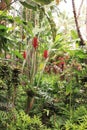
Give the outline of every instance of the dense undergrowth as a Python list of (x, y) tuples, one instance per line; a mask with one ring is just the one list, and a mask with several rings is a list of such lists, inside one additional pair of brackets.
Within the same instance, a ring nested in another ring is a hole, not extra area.
[[(45, 8), (43, 1), (43, 7), (35, 1), (30, 1), (30, 3), (24, 2), (19, 2), (22, 4), (23, 8), (21, 15), (17, 16), (11, 16), (5, 11), (0, 11), (0, 130), (87, 130), (87, 45), (86, 41), (84, 46), (80, 44), (81, 42), (79, 38), (75, 29), (75, 25), (73, 25), (73, 19), (68, 17), (65, 13), (63, 14), (58, 12), (58, 16), (60, 21), (58, 28), (57, 29), (54, 20), (52, 14), (55, 9), (54, 5), (45, 5), (49, 8)], [(61, 20), (64, 30), (60, 28)], [(54, 0), (52, 0), (46, 3), (47, 4)], [(6, 6), (6, 2), (4, 6)]]

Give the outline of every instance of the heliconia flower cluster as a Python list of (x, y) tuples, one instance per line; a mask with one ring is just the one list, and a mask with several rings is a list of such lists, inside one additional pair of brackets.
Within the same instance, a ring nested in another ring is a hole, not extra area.
[[(35, 36), (32, 41), (32, 44), (35, 50), (38, 48), (38, 38)], [(43, 52), (43, 56), (46, 60), (48, 57), (48, 50), (44, 50)], [(26, 59), (27, 54), (25, 50), (23, 53), (23, 58)]]
[(43, 56), (46, 60), (48, 57), (48, 50), (44, 50), (43, 55)]
[[(35, 36), (33, 39), (32, 44), (35, 49), (35, 51), (38, 47), (38, 38)], [(44, 50), (43, 55), (44, 58), (46, 59), (48, 56), (48, 50)]]
[(34, 37), (32, 43), (33, 46), (36, 50), (38, 47), (38, 38), (36, 37)]
[(23, 53), (23, 58), (26, 59), (27, 54), (25, 50)]

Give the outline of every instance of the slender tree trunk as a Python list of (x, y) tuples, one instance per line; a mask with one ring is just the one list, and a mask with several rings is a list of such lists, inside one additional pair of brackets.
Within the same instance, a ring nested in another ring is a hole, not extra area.
[(27, 100), (26, 113), (29, 114), (29, 112), (32, 108), (34, 103), (35, 97), (34, 92), (33, 94), (32, 90), (27, 90)]
[(32, 108), (34, 103), (34, 97), (32, 97), (28, 96), (27, 98), (27, 102), (26, 113), (29, 114), (29, 112)]
[(80, 39), (80, 44), (81, 46), (85, 45), (83, 38), (81, 34), (81, 31), (80, 31), (78, 22), (77, 17), (76, 11), (75, 4), (74, 0), (72, 0), (72, 4), (74, 17), (76, 26), (77, 32)]

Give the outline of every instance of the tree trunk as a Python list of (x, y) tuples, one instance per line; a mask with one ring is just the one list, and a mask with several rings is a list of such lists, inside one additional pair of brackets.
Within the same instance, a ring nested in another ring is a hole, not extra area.
[(79, 24), (78, 23), (76, 11), (75, 4), (74, 0), (72, 0), (72, 4), (74, 17), (76, 26), (77, 32), (80, 39), (80, 46), (81, 46), (85, 45), (84, 41), (82, 37), (81, 32), (79, 28)]
[(9, 9), (10, 5), (10, 4), (12, 0), (8, 0), (8, 4), (6, 1), (7, 0), (1, 0), (0, 5), (0, 10), (4, 10), (7, 9), (5, 10)]
[(31, 90), (27, 90), (27, 100), (26, 113), (29, 114), (29, 112), (32, 108), (33, 104), (34, 104), (35, 96), (34, 92)]

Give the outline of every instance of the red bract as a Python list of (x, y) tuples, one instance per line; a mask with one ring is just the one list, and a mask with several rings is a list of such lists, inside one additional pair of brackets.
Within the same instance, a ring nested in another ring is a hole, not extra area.
[(65, 63), (64, 58), (63, 57), (59, 57), (59, 65), (64, 65)]
[(63, 57), (59, 57), (59, 64), (58, 65), (62, 70), (63, 71), (65, 63), (65, 61)]
[(48, 50), (44, 50), (43, 57), (46, 59), (48, 56)]
[(39, 38), (35, 37), (33, 39), (33, 47), (36, 49), (38, 46), (38, 39)]
[(24, 51), (23, 54), (23, 58), (26, 59), (27, 53), (26, 55), (26, 51)]

